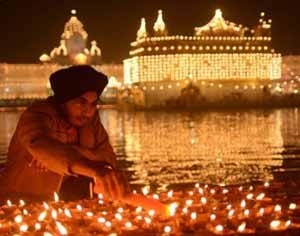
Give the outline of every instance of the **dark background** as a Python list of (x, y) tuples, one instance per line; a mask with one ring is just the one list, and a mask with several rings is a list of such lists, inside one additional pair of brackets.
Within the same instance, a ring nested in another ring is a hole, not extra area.
[(193, 35), (195, 26), (201, 26), (209, 21), (213, 16), (216, 8), (221, 8), (224, 18), (235, 23), (251, 27), (257, 24), (261, 11), (266, 12), (266, 18), (272, 18), (273, 47), (283, 54), (300, 54), (300, 5), (299, 0), (211, 0), (164, 0), (158, 1), (152, 0), (123, 0), (57, 0), (53, 1), (39, 0), (0, 0), (0, 62), (17, 63), (30, 63), (38, 62), (39, 56), (43, 53), (49, 54), (52, 48), (59, 46), (60, 36), (63, 31), (65, 22), (70, 18), (70, 9), (76, 9), (78, 18), (84, 25), (89, 35), (88, 40), (96, 39), (102, 51), (104, 62), (120, 62), (127, 57), (129, 50), (129, 44), (135, 39), (137, 30), (139, 26), (141, 17), (145, 17), (148, 32), (152, 30), (153, 24), (157, 16), (157, 10), (161, 8), (164, 12), (164, 18), (170, 34)]

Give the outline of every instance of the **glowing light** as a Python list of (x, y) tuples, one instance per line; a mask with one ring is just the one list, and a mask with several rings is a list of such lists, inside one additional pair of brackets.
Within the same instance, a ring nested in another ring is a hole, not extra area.
[(224, 229), (225, 228), (221, 225), (217, 225), (215, 228), (217, 232), (222, 232)]
[(35, 223), (35, 230), (37, 231), (41, 230), (41, 224), (39, 223)]
[(167, 208), (167, 215), (172, 216), (174, 216), (178, 207), (178, 203), (171, 203)]
[(144, 195), (148, 195), (150, 191), (150, 187), (148, 186), (146, 186), (142, 188), (142, 192)]
[(280, 212), (282, 208), (281, 207), (281, 206), (277, 204), (274, 209), (275, 212)]
[(246, 226), (246, 222), (241, 223), (238, 227), (238, 232), (243, 232), (245, 230)]
[(64, 213), (68, 218), (72, 218), (72, 216), (70, 210), (66, 208), (65, 210), (64, 208)]
[(59, 202), (59, 197), (57, 193), (55, 191), (54, 194), (54, 200), (55, 202)]
[(191, 215), (191, 219), (194, 220), (197, 218), (197, 213), (196, 212), (192, 212)]
[(44, 211), (39, 215), (38, 220), (38, 221), (42, 221), (46, 218), (47, 214), (47, 211)]
[(68, 233), (67, 229), (58, 221), (56, 221), (56, 226), (58, 230), (61, 235), (67, 235)]
[(24, 218), (20, 215), (16, 215), (18, 216), (15, 216), (14, 221), (19, 224), (22, 223), (23, 219)]
[(242, 200), (241, 205), (240, 204), (241, 208), (245, 208), (246, 206), (246, 201), (244, 200)]
[(170, 233), (172, 229), (170, 226), (165, 226), (164, 229), (165, 234), (166, 233)]
[(57, 215), (58, 215), (56, 210), (53, 209), (51, 212), (51, 216), (53, 219), (57, 219)]
[(265, 194), (264, 193), (260, 193), (256, 198), (256, 200), (262, 200), (265, 196)]
[(100, 223), (105, 223), (106, 222), (105, 218), (101, 217), (100, 217), (96, 220)]
[(270, 225), (271, 229), (278, 229), (280, 225), (280, 220), (274, 220), (272, 221), (271, 221)]
[(290, 203), (289, 206), (290, 211), (291, 210), (295, 210), (297, 206), (295, 203)]
[(28, 228), (29, 228), (27, 224), (24, 224), (20, 226), (20, 231), (23, 232), (27, 232)]
[(201, 197), (201, 200), (200, 200), (203, 205), (207, 204), (207, 199), (205, 197)]
[(80, 205), (76, 205), (76, 209), (79, 211), (82, 211), (82, 206)]
[(125, 225), (126, 228), (132, 228), (132, 226), (133, 226), (131, 222), (126, 222)]

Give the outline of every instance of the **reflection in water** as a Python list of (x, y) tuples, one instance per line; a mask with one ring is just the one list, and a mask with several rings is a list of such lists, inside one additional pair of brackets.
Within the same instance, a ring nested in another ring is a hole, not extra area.
[(171, 183), (189, 183), (198, 181), (207, 183), (232, 184), (261, 179), (272, 179), (272, 167), (281, 166), (282, 162), (283, 139), (281, 131), (282, 121), (282, 110), (266, 112), (259, 111), (237, 112), (218, 112), (196, 113), (191, 114), (185, 113), (151, 112), (122, 113), (114, 111), (104, 111), (101, 119), (108, 123), (114, 121), (109, 130), (118, 130), (119, 132), (113, 131), (115, 135), (111, 135), (111, 141), (115, 147), (123, 147), (116, 151), (121, 159), (126, 161), (128, 170), (133, 172), (132, 183), (157, 185), (164, 187)]
[(14, 131), (18, 120), (21, 114), (20, 112), (0, 112), (0, 164), (4, 162), (7, 154), (7, 151), (9, 143)]
[[(235, 111), (217, 112), (181, 113), (171, 112), (121, 112), (114, 110), (106, 110), (100, 111), (102, 121), (109, 133), (111, 142), (118, 156), (122, 168), (131, 173), (131, 183), (140, 185), (149, 184), (161, 189), (166, 187), (170, 184), (185, 184), (199, 181), (208, 183), (225, 184), (234, 184), (277, 178), (297, 178), (300, 168), (300, 160), (297, 156), (300, 152), (299, 109), (295, 109)], [(6, 152), (9, 140), (13, 132), (20, 113), (2, 113), (0, 115), (0, 150), (2, 154)]]

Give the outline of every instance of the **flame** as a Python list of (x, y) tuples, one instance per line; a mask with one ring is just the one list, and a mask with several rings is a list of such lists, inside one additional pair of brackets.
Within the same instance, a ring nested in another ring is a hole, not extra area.
[(264, 208), (260, 208), (259, 211), (259, 215), (262, 216), (264, 215)]
[(17, 215), (14, 219), (17, 224), (18, 222), (18, 224), (22, 223), (23, 219), (24, 218), (20, 215)]
[(57, 215), (58, 215), (56, 210), (53, 209), (51, 212), (51, 215), (53, 219), (57, 219)]
[(224, 229), (225, 228), (221, 225), (217, 225), (215, 228), (217, 232), (222, 232)]
[(201, 188), (198, 189), (199, 194), (203, 195), (204, 193), (203, 189)]
[(106, 227), (108, 228), (112, 227), (112, 223), (110, 221), (106, 221), (105, 224)]
[(35, 230), (38, 231), (41, 229), (41, 224), (39, 223), (35, 223)]
[(244, 215), (247, 216), (249, 216), (250, 212), (250, 210), (249, 209), (245, 209), (244, 211)]
[(43, 205), (46, 210), (49, 210), (49, 205), (45, 202), (43, 202)]
[(185, 204), (189, 206), (191, 206), (193, 202), (193, 200), (189, 199), (187, 200), (186, 200)]
[(235, 210), (233, 209), (231, 209), (228, 213), (228, 217), (232, 217), (234, 214)]
[(142, 188), (142, 192), (144, 195), (148, 195), (150, 191), (150, 187), (148, 186), (146, 186)]
[(70, 210), (66, 208), (65, 210), (64, 208), (64, 213), (67, 217), (72, 218), (72, 216)]
[(58, 221), (56, 221), (56, 225), (58, 230), (61, 235), (67, 235), (68, 233), (66, 228)]
[(260, 193), (256, 198), (256, 200), (262, 200), (265, 196), (265, 194), (264, 193)]
[(76, 205), (76, 209), (79, 211), (82, 211), (82, 206), (80, 205)]
[(171, 227), (167, 225), (167, 226), (164, 227), (164, 232), (166, 233), (170, 233), (172, 229)]
[(253, 193), (250, 193), (245, 197), (249, 200), (253, 199), (253, 195), (254, 197)]
[(269, 182), (265, 182), (264, 185), (265, 188), (271, 187), (270, 186)]
[(238, 228), (238, 232), (243, 232), (245, 230), (246, 226), (246, 222), (244, 222), (240, 224)]
[(225, 194), (226, 194), (230, 191), (227, 189), (223, 189), (222, 193)]
[(122, 213), (124, 212), (124, 209), (121, 207), (120, 206), (117, 210), (117, 212)]
[(157, 194), (153, 194), (153, 199), (154, 199), (158, 200), (159, 199), (159, 195)]
[(149, 215), (149, 216), (153, 217), (155, 214), (155, 210), (151, 209), (151, 211), (150, 209), (148, 213)]
[(104, 198), (102, 193), (99, 193), (98, 196), (99, 199), (103, 199)]
[(115, 218), (121, 221), (122, 219), (122, 215), (120, 213), (116, 213), (115, 216)]
[(23, 211), (23, 215), (28, 215), (28, 211), (25, 209), (23, 209), (22, 213)]
[(145, 222), (148, 224), (152, 223), (151, 222), (151, 219), (147, 217), (144, 217)]
[(55, 191), (54, 194), (54, 200), (55, 202), (59, 202), (59, 197), (57, 193)]
[(280, 225), (281, 222), (278, 220), (273, 220), (270, 224), (271, 229), (277, 229)]
[(136, 209), (136, 213), (138, 213), (142, 212), (142, 207), (140, 206), (139, 205)]
[(167, 215), (170, 216), (174, 216), (176, 212), (177, 206), (178, 208), (178, 203), (174, 202), (176, 203), (171, 203), (168, 207), (167, 205), (167, 209), (166, 212), (167, 210)]
[(172, 198), (173, 196), (173, 190), (170, 190), (170, 192), (169, 190), (167, 194), (168, 198)]
[(197, 218), (197, 213), (196, 212), (192, 212), (191, 215), (191, 219), (194, 220)]
[(7, 200), (7, 206), (10, 207), (12, 206), (12, 204), (10, 200)]
[(89, 211), (90, 212), (88, 212), (85, 214), (89, 217), (91, 217), (95, 215), (93, 213)]
[(280, 212), (281, 210), (281, 206), (278, 204), (277, 204), (274, 209), (275, 212)]
[(52, 234), (48, 232), (44, 232), (43, 236), (54, 236)]
[(25, 206), (25, 201), (21, 199), (19, 202), (19, 203), (21, 207)]
[(44, 211), (39, 215), (38, 220), (38, 221), (42, 221), (46, 218), (47, 214), (47, 211)]
[(216, 219), (216, 215), (215, 214), (211, 214), (210, 216), (210, 220), (213, 221)]
[(204, 206), (207, 202), (207, 199), (205, 197), (201, 197), (201, 202)]
[(297, 206), (296, 205), (295, 203), (290, 203), (289, 208), (291, 210), (295, 210)]
[(182, 210), (183, 213), (186, 214), (188, 213), (188, 208), (186, 207), (185, 206)]
[(126, 222), (125, 225), (126, 228), (131, 228), (133, 226), (131, 222)]
[(106, 219), (102, 217), (100, 217), (96, 220), (100, 223), (105, 223), (106, 221)]
[(241, 205), (240, 204), (241, 208), (245, 208), (246, 206), (246, 201), (244, 200), (242, 200)]
[(27, 224), (24, 224), (20, 226), (20, 231), (22, 232), (26, 232), (28, 229), (29, 228)]

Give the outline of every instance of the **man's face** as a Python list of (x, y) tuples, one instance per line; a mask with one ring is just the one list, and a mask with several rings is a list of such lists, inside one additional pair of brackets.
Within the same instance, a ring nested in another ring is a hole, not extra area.
[(97, 93), (93, 91), (90, 91), (85, 93), (78, 97), (68, 101), (66, 103), (62, 104), (62, 110), (66, 117), (69, 123), (73, 125), (73, 126), (80, 127), (85, 125), (90, 122), (94, 115), (95, 115), (96, 111), (97, 99), (98, 101)]

